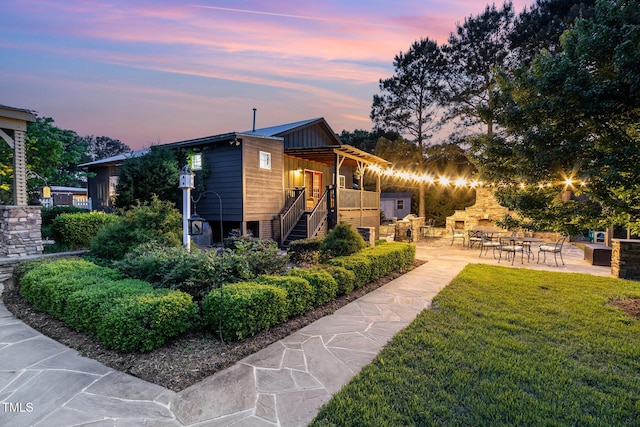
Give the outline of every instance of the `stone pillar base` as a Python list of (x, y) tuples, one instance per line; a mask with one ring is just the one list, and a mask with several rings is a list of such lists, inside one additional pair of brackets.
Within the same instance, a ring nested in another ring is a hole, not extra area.
[(41, 206), (0, 206), (0, 257), (20, 257), (41, 254), (43, 251), (43, 246), (41, 232)]
[(625, 279), (640, 281), (640, 240), (628, 239), (612, 239), (612, 248), (611, 271), (612, 276)]

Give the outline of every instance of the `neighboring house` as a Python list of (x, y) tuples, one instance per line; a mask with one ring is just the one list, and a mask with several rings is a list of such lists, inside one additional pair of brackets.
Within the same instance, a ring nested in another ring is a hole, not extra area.
[(59, 186), (48, 187), (50, 192), (49, 197), (41, 197), (40, 202), (44, 207), (61, 206), (74, 206), (79, 208), (91, 210), (91, 204), (88, 198), (88, 192), (87, 188)]
[[(193, 192), (193, 199), (200, 201), (191, 209), (207, 220), (213, 231), (213, 241), (219, 241), (219, 223), (221, 219), (225, 236), (235, 228), (243, 235), (252, 234), (257, 237), (276, 240), (283, 244), (290, 240), (323, 235), (338, 222), (345, 221), (356, 227), (374, 227), (378, 235), (380, 200), (380, 177), (375, 180), (375, 188), (353, 190), (363, 181), (364, 175), (373, 173), (365, 168), (369, 165), (387, 166), (389, 162), (343, 143), (322, 117), (289, 124), (237, 133), (230, 133), (171, 143), (164, 146), (185, 152), (196, 172), (196, 188)], [(106, 159), (82, 165), (97, 175), (89, 180), (89, 195), (93, 200), (95, 209), (107, 210), (112, 205), (113, 189), (117, 181), (118, 166), (122, 159)], [(221, 210), (218, 195), (222, 204)]]
[(386, 193), (381, 193), (381, 210), (386, 220), (391, 220), (394, 218), (403, 218), (411, 213), (412, 192), (388, 192)]
[(87, 186), (88, 190), (88, 196), (92, 202), (92, 210), (111, 212), (113, 208), (119, 172), (119, 167), (126, 159), (136, 157), (142, 156), (148, 153), (150, 149), (142, 149), (130, 153), (126, 153), (95, 161), (79, 165), (81, 167), (86, 167), (88, 171), (92, 176), (88, 178)]

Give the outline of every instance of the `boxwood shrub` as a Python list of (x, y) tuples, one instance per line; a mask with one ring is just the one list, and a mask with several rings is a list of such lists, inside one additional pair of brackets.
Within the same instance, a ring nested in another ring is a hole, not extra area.
[(66, 324), (92, 336), (97, 336), (98, 325), (102, 320), (103, 316), (119, 303), (121, 299), (133, 295), (138, 295), (153, 292), (153, 287), (147, 282), (134, 279), (126, 279), (115, 281), (109, 281), (95, 285), (86, 287), (71, 294), (68, 298), (64, 316), (64, 320)]
[(356, 280), (355, 273), (343, 267), (331, 265), (326, 265), (324, 264), (316, 267), (329, 273), (336, 281), (338, 285), (337, 295), (344, 295), (354, 290)]
[(64, 213), (57, 216), (53, 221), (51, 228), (52, 238), (59, 244), (70, 249), (88, 249), (92, 240), (102, 228), (119, 220), (116, 214), (107, 214), (100, 212), (83, 212), (81, 213)]
[(360, 288), (371, 281), (371, 260), (363, 255), (355, 254), (350, 256), (338, 257), (327, 260), (327, 264), (329, 265), (342, 267), (354, 273), (355, 277), (355, 281), (354, 285), (355, 289)]
[(121, 278), (121, 274), (117, 270), (106, 267), (98, 266), (88, 261), (79, 259), (59, 259), (55, 261), (35, 264), (31, 269), (22, 276), (20, 283), (20, 294), (36, 309), (47, 313), (62, 320), (68, 298), (72, 293), (91, 285), (109, 280), (115, 280)]
[(393, 271), (404, 268), (412, 263), (415, 258), (415, 246), (401, 243), (391, 242), (387, 243), (378, 245), (372, 248), (368, 248), (350, 256), (342, 257), (338, 257), (328, 260), (327, 264), (343, 267), (354, 272), (356, 279), (356, 289), (369, 282), (373, 281)]
[(219, 330), (219, 323), (220, 307), (222, 312), (222, 333), (223, 339), (231, 341), (239, 340), (267, 329), (286, 320), (287, 314), (287, 293), (284, 289), (274, 286), (264, 285), (253, 282), (241, 282), (223, 286), (221, 293), (220, 289), (213, 289), (205, 298), (202, 305), (202, 312), (204, 323), (213, 330)]
[(289, 276), (283, 276), (261, 275), (255, 281), (261, 284), (279, 287), (286, 290), (288, 303), (288, 317), (292, 317), (303, 313), (313, 308), (315, 294), (314, 289), (307, 280), (301, 277)]
[(301, 277), (307, 280), (314, 289), (314, 307), (324, 304), (332, 300), (336, 297), (338, 289), (338, 285), (335, 279), (326, 271), (319, 269), (313, 269), (295, 268), (288, 271), (287, 275), (298, 277)]
[(198, 307), (189, 294), (179, 291), (163, 289), (156, 289), (147, 293), (129, 295), (120, 299), (116, 305), (103, 316), (97, 327), (97, 337), (106, 347), (125, 352), (148, 352), (163, 345), (168, 340), (184, 332), (197, 322), (198, 315)]

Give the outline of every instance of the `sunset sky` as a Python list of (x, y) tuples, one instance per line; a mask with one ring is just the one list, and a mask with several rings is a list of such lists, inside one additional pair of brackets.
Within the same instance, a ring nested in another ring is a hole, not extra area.
[[(257, 109), (256, 127), (264, 127), (324, 116), (335, 131), (373, 128), (369, 116), (373, 94), (378, 93), (378, 80), (393, 75), (393, 56), (408, 49), (414, 40), (428, 37), (444, 43), (457, 22), (483, 11), (486, 2), (465, 0), (417, 0), (269, 1), (219, 0), (104, 1), (0, 0), (0, 104), (33, 110), (40, 116), (54, 118), (56, 126), (76, 131), (80, 135), (110, 136), (136, 149), (155, 144), (251, 129), (253, 108)], [(535, 0), (514, 0), (516, 14)]]

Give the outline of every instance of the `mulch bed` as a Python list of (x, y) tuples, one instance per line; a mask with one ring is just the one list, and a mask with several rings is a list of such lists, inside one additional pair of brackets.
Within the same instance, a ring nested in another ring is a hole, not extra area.
[[(216, 334), (206, 331), (191, 331), (160, 348), (148, 353), (122, 353), (104, 348), (99, 342), (67, 326), (62, 322), (32, 308), (16, 290), (4, 290), (2, 297), (6, 308), (24, 322), (45, 335), (77, 351), (84, 356), (98, 361), (112, 368), (175, 391), (180, 391), (285, 337), (322, 317), (331, 314), (345, 305), (400, 276), (405, 272), (394, 272), (351, 293), (261, 333), (238, 342), (221, 342)], [(415, 260), (413, 267), (424, 264), (424, 261)]]
[(613, 306), (619, 308), (631, 316), (640, 319), (640, 299), (627, 299), (623, 300), (614, 300), (609, 303)]

